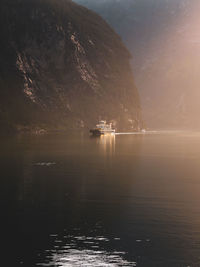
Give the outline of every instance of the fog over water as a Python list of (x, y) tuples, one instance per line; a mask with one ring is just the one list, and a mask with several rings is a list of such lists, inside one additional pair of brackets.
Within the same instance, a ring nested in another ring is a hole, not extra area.
[(3, 246), (2, 255), (2, 261), (7, 266), (109, 266), (173, 267), (188, 266), (195, 267), (199, 266), (200, 234), (199, 228), (200, 218), (200, 192), (200, 132), (163, 132), (165, 131), (130, 135), (115, 135), (93, 138), (86, 135), (65, 135), (23, 136), (1, 139), (0, 163), (1, 167), (1, 209), (2, 227), (1, 238)]
[(200, 5), (199, 0), (113, 0), (77, 0), (75, 1), (90, 8), (98, 13), (105, 18), (110, 25), (117, 31), (122, 38), (132, 54), (132, 61), (133, 71), (137, 87), (140, 93), (143, 111), (143, 115), (147, 125), (151, 128), (180, 128), (199, 128), (200, 126), (198, 115), (200, 111), (199, 99), (200, 95), (199, 91), (200, 81), (199, 68), (200, 70), (200, 35), (199, 26), (200, 22), (199, 15)]
[(0, 187), (1, 229), (1, 266), (26, 267), (38, 266), (61, 267), (83, 266), (88, 267), (116, 267), (120, 266), (155, 267), (200, 267), (200, 155), (200, 107), (199, 103), (200, 95), (200, 31), (199, 0), (75, 0), (94, 10), (104, 17), (121, 36), (133, 57), (131, 62), (135, 79), (141, 99), (144, 119), (147, 127), (140, 132), (123, 132), (95, 137), (86, 132), (51, 134), (42, 129), (34, 135), (26, 133), (0, 138), (0, 168), (1, 172)]

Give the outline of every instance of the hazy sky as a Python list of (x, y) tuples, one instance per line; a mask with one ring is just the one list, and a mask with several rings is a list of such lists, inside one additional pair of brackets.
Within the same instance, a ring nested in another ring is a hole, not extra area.
[(200, 4), (200, 0), (75, 0), (96, 11), (106, 19), (121, 36), (131, 52), (133, 57), (132, 63), (136, 84), (140, 93), (144, 116), (150, 126), (165, 127), (188, 126), (193, 127), (200, 126), (200, 122), (197, 114), (200, 114), (200, 107), (199, 103), (200, 95), (200, 37), (200, 15), (199, 17)]

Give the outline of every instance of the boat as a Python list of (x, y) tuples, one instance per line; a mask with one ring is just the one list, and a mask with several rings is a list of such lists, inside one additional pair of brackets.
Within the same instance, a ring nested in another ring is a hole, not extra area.
[(107, 124), (105, 120), (101, 120), (96, 126), (95, 128), (91, 129), (90, 128), (90, 133), (95, 136), (98, 136), (106, 134), (111, 134), (115, 133), (115, 129), (113, 128), (112, 127), (112, 123)]

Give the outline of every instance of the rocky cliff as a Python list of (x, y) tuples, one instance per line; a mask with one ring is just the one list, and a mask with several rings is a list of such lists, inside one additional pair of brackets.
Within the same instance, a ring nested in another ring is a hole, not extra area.
[(1, 129), (7, 130), (40, 127), (56, 129), (83, 128), (90, 127), (100, 119), (104, 119), (115, 122), (119, 129), (137, 129), (142, 127), (141, 113), (138, 93), (135, 86), (129, 62), (130, 55), (119, 37), (108, 25), (104, 20), (95, 13), (69, 0), (14, 0), (2, 0), (0, 11), (0, 30), (1, 34), (0, 51), (0, 117)]
[(139, 89), (144, 119), (147, 125), (152, 128), (178, 128), (182, 129), (189, 128), (195, 129), (200, 128), (200, 124), (198, 116), (200, 112), (200, 107), (199, 103), (200, 93), (199, 87), (200, 83), (199, 67), (200, 65), (200, 45), (199, 25), (200, 21), (199, 16), (200, 4), (200, 0), (100, 0), (73, 0), (91, 9), (100, 14), (115, 30), (122, 38), (132, 54), (133, 58), (132, 63), (136, 85)]

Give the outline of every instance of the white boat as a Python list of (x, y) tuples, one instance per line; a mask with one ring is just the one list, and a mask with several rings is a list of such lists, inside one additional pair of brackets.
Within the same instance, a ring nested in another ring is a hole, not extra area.
[(94, 134), (92, 135), (97, 135), (110, 134), (115, 133), (115, 129), (113, 128), (112, 127), (112, 123), (107, 124), (105, 120), (101, 120), (96, 126), (96, 127), (90, 130), (90, 133)]

